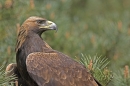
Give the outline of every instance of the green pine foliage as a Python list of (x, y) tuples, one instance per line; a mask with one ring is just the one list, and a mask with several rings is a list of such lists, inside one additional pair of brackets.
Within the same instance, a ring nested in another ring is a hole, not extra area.
[(0, 86), (13, 86), (14, 82), (10, 82), (11, 80), (15, 80), (17, 78), (13, 75), (11, 75), (7, 77), (6, 74), (8, 73), (3, 70), (3, 66), (1, 66), (0, 69)]
[(113, 78), (113, 82), (114, 82), (113, 86), (130, 86), (130, 74), (129, 67), (126, 65), (124, 69), (120, 69), (117, 73), (114, 73), (114, 77), (116, 78)]
[(103, 59), (100, 55), (99, 58), (96, 54), (94, 57), (88, 56), (81, 54), (82, 56), (79, 58), (81, 63), (84, 65), (85, 65), (86, 68), (89, 69), (89, 70), (93, 76), (94, 78), (95, 76), (95, 79), (99, 81), (101, 85), (102, 83), (103, 86), (107, 86), (108, 84), (111, 80), (113, 76), (112, 72), (107, 68), (107, 67), (109, 63), (108, 59), (104, 57)]

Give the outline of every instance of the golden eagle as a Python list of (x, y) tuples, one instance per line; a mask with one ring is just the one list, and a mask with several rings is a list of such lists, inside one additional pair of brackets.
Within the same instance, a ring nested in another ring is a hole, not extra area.
[[(51, 30), (57, 30), (57, 28), (56, 24), (52, 22), (40, 17), (32, 16), (33, 17), (29, 17), (21, 26), (19, 30), (16, 47), (16, 56), (17, 68), (20, 75), (20, 76), (26, 85), (26, 86), (95, 86), (99, 86), (99, 85), (85, 67), (79, 63), (75, 61), (68, 56), (60, 52), (53, 49), (42, 39), (41, 34), (46, 31)], [(25, 86), (25, 85), (21, 85), (24, 86)]]

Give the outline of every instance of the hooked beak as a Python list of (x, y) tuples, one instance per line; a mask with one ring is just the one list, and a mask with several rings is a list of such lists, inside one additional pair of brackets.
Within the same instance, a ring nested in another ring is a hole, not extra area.
[(40, 28), (42, 28), (48, 30), (56, 30), (57, 33), (58, 29), (55, 23), (51, 21), (46, 21), (46, 24), (41, 24)]

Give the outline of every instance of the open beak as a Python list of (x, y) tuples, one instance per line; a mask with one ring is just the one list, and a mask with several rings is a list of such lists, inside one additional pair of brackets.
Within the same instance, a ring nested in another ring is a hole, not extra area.
[(43, 28), (47, 30), (56, 30), (57, 33), (58, 29), (55, 23), (51, 21), (46, 21), (46, 24), (41, 25), (40, 28)]

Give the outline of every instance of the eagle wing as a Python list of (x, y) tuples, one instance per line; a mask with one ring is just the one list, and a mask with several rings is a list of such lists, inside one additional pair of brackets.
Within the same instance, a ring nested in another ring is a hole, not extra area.
[(27, 70), (30, 76), (38, 85), (39, 86), (98, 86), (94, 79), (84, 66), (73, 60), (67, 56), (61, 53), (58, 52), (50, 53), (37, 52), (29, 54), (26, 60), (26, 62)]

